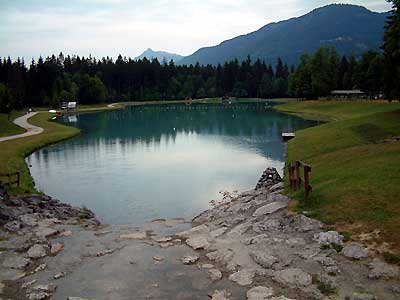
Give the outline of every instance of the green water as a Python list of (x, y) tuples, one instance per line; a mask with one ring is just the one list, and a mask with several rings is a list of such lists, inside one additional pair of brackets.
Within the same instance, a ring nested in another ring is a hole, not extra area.
[(131, 107), (117, 111), (65, 116), (59, 121), (65, 124), (78, 127), (83, 130), (83, 134), (70, 140), (41, 149), (27, 158), (37, 188), (50, 195), (76, 206), (84, 205), (93, 210), (103, 222), (116, 224), (137, 223), (157, 218), (191, 217), (209, 207), (209, 201), (219, 198), (219, 191), (245, 191), (253, 188), (265, 167), (275, 167), (281, 172), (284, 165), (285, 146), (281, 140), (281, 133), (311, 126), (311, 122), (270, 110), (260, 109), (250, 103), (225, 108), (219, 105), (194, 105), (190, 106), (178, 105), (143, 107)]

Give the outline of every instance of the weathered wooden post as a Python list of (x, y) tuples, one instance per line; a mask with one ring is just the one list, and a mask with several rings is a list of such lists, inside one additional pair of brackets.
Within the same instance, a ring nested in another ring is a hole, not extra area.
[(308, 198), (310, 190), (311, 192), (311, 187), (309, 183), (309, 174), (311, 171), (311, 167), (307, 165), (304, 165), (304, 179), (305, 197), (305, 202)]
[(289, 178), (290, 188), (293, 188), (292, 172), (292, 164), (290, 163), (288, 164), (288, 168)]
[(295, 185), (295, 189), (300, 189), (301, 182), (300, 167), (301, 164), (300, 161), (296, 161), (295, 165), (296, 179)]

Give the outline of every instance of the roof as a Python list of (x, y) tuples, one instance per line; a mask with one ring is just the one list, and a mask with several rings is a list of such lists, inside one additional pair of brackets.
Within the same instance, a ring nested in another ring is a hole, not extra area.
[(352, 94), (363, 94), (365, 93), (360, 90), (335, 90), (331, 91), (331, 94), (343, 94), (347, 95)]

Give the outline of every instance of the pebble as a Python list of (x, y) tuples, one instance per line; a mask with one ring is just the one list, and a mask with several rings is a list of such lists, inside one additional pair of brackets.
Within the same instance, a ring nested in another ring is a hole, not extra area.
[(188, 265), (196, 263), (199, 259), (199, 257), (197, 256), (185, 256), (181, 258), (181, 261), (184, 263), (182, 264)]
[(245, 270), (242, 270), (232, 274), (228, 277), (229, 279), (230, 280), (242, 286), (247, 286), (252, 284), (255, 275), (255, 271), (253, 270), (249, 270), (243, 269)]
[(222, 275), (221, 271), (220, 271), (217, 269), (209, 269), (208, 272), (208, 277), (209, 277), (211, 281), (217, 281), (221, 280), (223, 275)]
[(66, 276), (66, 272), (60, 272), (58, 273), (52, 277), (56, 280), (57, 280)]
[(54, 256), (61, 252), (64, 248), (64, 244), (60, 243), (55, 243), (51, 245), (50, 254)]
[(157, 262), (160, 262), (164, 260), (164, 257), (158, 256), (153, 256), (153, 258), (152, 259)]
[(226, 290), (215, 290), (214, 292), (209, 294), (211, 300), (229, 300), (231, 296), (231, 293)]

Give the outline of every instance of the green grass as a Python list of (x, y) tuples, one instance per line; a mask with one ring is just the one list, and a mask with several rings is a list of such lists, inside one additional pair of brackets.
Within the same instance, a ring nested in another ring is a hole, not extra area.
[(308, 210), (311, 216), (318, 218), (328, 224), (362, 224), (362, 229), (366, 232), (378, 228), (383, 231), (385, 241), (392, 242), (394, 247), (400, 250), (400, 142), (393, 138), (400, 136), (400, 103), (354, 101), (350, 102), (336, 101), (300, 101), (285, 104), (277, 107), (278, 110), (289, 112), (311, 118), (331, 122), (296, 132), (296, 138), (288, 143), (287, 162), (301, 160), (312, 166), (311, 183), (313, 190), (310, 198), (305, 204), (302, 192), (288, 191), (291, 196), (298, 200), (297, 210)]
[(8, 120), (8, 115), (6, 114), (0, 113), (0, 137), (8, 136), (13, 135), (24, 133), (25, 131), (24, 129), (14, 124), (13, 121), (16, 118), (22, 115), (22, 113), (20, 112), (12, 112), (10, 116), (10, 120)]
[(33, 181), (29, 173), (29, 171), (24, 159), (28, 155), (34, 151), (46, 145), (66, 139), (76, 135), (80, 132), (78, 128), (68, 127), (63, 125), (47, 121), (53, 116), (52, 114), (43, 112), (38, 114), (28, 120), (31, 124), (39, 126), (45, 129), (43, 133), (28, 137), (2, 142), (0, 144), (0, 173), (6, 173), (19, 171), (21, 174), (21, 184), (20, 188), (15, 188), (11, 189), (11, 193), (28, 193), (37, 192), (34, 187)]

